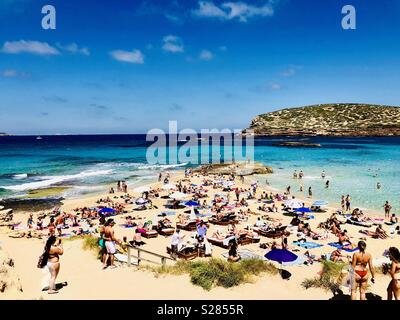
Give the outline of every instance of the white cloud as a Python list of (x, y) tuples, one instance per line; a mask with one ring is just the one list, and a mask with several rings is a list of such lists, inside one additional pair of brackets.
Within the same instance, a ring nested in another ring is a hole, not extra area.
[(252, 5), (244, 2), (223, 2), (219, 7), (211, 1), (199, 1), (199, 8), (193, 11), (193, 14), (200, 17), (211, 18), (218, 18), (224, 20), (232, 20), (236, 19), (242, 22), (247, 22), (249, 18), (256, 17), (263, 17), (272, 16), (274, 13), (274, 11), (271, 0), (269, 0), (265, 5), (259, 6)]
[(277, 83), (273, 83), (269, 85), (270, 89), (275, 90), (279, 90), (283, 87), (279, 84)]
[(168, 35), (163, 38), (163, 47), (162, 45), (163, 50), (174, 53), (184, 52), (184, 47), (182, 39), (176, 36), (172, 35)]
[(85, 47), (80, 48), (76, 43), (72, 43), (67, 45), (62, 45), (58, 43), (57, 42), (57, 47), (62, 50), (65, 51), (66, 51), (72, 54), (79, 54), (89, 56), (90, 54), (89, 48)]
[(211, 51), (207, 50), (202, 50), (200, 53), (199, 58), (202, 60), (208, 61), (213, 59), (214, 57), (213, 53)]
[(2, 47), (1, 52), (9, 54), (13, 54), (28, 53), (45, 56), (46, 55), (56, 55), (60, 54), (59, 50), (51, 46), (45, 42), (19, 40), (21, 41), (6, 41)]
[(27, 73), (23, 72), (19, 72), (15, 70), (11, 69), (7, 70), (5, 70), (1, 72), (0, 71), (0, 76), (6, 78), (23, 78), (31, 76)]
[(280, 75), (284, 77), (289, 77), (294, 76), (297, 72), (298, 70), (302, 68), (302, 66), (292, 65), (290, 65), (287, 69), (281, 72)]
[(133, 51), (115, 50), (110, 52), (110, 54), (115, 60), (123, 62), (139, 64), (143, 64), (144, 62), (144, 56), (142, 52), (140, 50), (134, 49)]

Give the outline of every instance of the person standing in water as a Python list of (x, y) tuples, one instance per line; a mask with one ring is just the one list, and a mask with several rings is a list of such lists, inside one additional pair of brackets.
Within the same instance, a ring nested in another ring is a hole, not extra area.
[(311, 185), (308, 190), (308, 194), (311, 199), (312, 196), (312, 190)]
[(302, 179), (304, 175), (303, 171), (301, 169), (298, 176), (300, 180), (301, 179)]
[(381, 189), (381, 183), (379, 182), (378, 181), (376, 187), (378, 190)]
[(325, 187), (328, 188), (329, 188), (329, 184), (330, 182), (328, 179), (325, 184)]
[(322, 179), (324, 179), (326, 175), (325, 170), (323, 170), (321, 174)]

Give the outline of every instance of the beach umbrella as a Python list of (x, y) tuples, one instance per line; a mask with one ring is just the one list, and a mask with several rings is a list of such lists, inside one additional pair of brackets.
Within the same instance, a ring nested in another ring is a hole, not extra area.
[(278, 262), (281, 264), (285, 262), (290, 262), (295, 261), (298, 257), (297, 255), (293, 253), (286, 249), (274, 249), (265, 254), (265, 258), (266, 258), (269, 260)]
[(312, 206), (316, 206), (321, 207), (319, 206), (324, 206), (328, 205), (328, 202), (324, 200), (317, 200), (319, 201), (315, 201), (312, 205)]
[(135, 202), (137, 205), (141, 205), (146, 203), (149, 201), (142, 198), (137, 198), (139, 199), (135, 200)]
[(170, 196), (169, 194), (169, 198), (171, 198), (177, 200), (182, 200), (188, 197), (188, 195), (181, 192), (176, 192), (172, 193)]
[(287, 207), (294, 208), (299, 208), (303, 207), (303, 203), (300, 201), (296, 199), (288, 199), (290, 200), (286, 200), (284, 203)]
[(116, 212), (116, 210), (112, 208), (106, 208), (108, 207), (104, 208), (103, 208), (99, 210), (99, 213), (111, 213)]
[(311, 209), (310, 208), (302, 207), (300, 208), (298, 208), (294, 211), (299, 212), (306, 213), (311, 212)]
[(193, 207), (197, 207), (201, 205), (197, 202), (191, 200), (184, 203), (185, 206)]
[(163, 185), (162, 188), (164, 190), (173, 190), (177, 189), (176, 185), (172, 184), (168, 184), (170, 183)]
[(148, 192), (150, 191), (150, 187), (144, 186), (140, 186), (142, 187), (138, 187), (133, 190), (134, 192), (141, 193)]

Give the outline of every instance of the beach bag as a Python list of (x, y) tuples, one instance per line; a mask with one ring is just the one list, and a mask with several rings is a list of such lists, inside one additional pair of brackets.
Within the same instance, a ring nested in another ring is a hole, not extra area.
[(45, 252), (41, 255), (40, 256), (38, 260), (37, 267), (41, 269), (45, 267), (47, 264), (48, 260), (48, 256), (46, 252)]
[(280, 271), (282, 279), (287, 280), (289, 280), (292, 274), (288, 271), (283, 269), (281, 269), (281, 273)]

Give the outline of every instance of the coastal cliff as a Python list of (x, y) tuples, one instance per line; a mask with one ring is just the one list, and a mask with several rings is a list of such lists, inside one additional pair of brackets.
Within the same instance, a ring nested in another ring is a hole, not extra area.
[[(289, 108), (263, 114), (256, 116), (252, 121), (249, 129), (253, 130), (255, 135), (278, 136), (282, 135), (295, 136), (396, 136), (400, 136), (400, 107), (365, 104), (342, 104), (325, 104), (308, 106), (297, 108)], [(244, 135), (249, 132), (248, 129), (243, 131)]]

